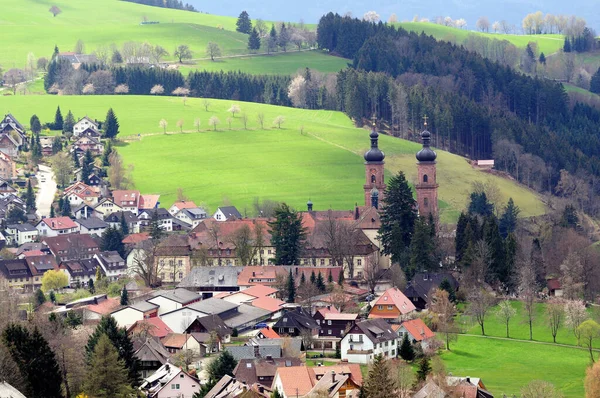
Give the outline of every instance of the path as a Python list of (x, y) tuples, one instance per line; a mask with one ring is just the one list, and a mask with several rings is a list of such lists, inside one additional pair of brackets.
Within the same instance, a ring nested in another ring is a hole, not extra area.
[[(554, 346), (584, 350), (588, 351), (588, 348), (584, 347), (577, 346), (550, 342), (545, 342), (541, 341), (520, 339), (502, 337), (492, 336), (485, 336), (473, 334), (462, 334), (462, 333), (457, 336), (462, 336), (471, 337), (491, 339), (526, 343), (547, 345)], [(600, 351), (600, 349), (593, 348), (593, 351)]]
[(53, 203), (55, 194), (57, 190), (57, 186), (54, 178), (54, 174), (50, 167), (45, 165), (39, 165), (39, 170), (37, 175), (38, 179), (38, 188), (36, 200), (37, 214), (41, 217), (49, 217), (51, 204)]
[[(266, 53), (268, 52), (260, 53), (252, 53), (240, 54), (221, 56), (215, 56), (214, 61), (222, 59), (235, 58), (251, 57), (266, 56), (273, 56), (286, 54), (293, 53), (305, 52), (310, 51), (316, 51), (316, 48), (310, 48), (306, 49), (294, 50), (290, 50), (283, 52), (276, 52)], [(211, 61), (211, 57), (207, 57), (203, 58), (193, 58), (189, 61), (207, 61), (205, 60)], [(174, 63), (174, 65), (187, 65), (185, 64), (180, 64)]]

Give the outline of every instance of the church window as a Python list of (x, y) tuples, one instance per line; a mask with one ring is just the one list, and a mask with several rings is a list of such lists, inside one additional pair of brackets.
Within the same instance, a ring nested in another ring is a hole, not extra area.
[(376, 183), (376, 177), (377, 176), (373, 175), (371, 177), (371, 183)]
[(423, 177), (423, 182), (426, 183), (428, 182), (428, 176), (425, 174)]
[(428, 205), (428, 198), (424, 198), (424, 206), (427, 207)]

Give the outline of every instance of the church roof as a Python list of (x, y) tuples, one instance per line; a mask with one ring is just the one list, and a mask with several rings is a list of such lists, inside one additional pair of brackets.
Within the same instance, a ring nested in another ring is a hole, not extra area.
[(431, 134), (429, 131), (425, 130), (421, 134), (421, 138), (423, 142), (423, 147), (418, 153), (417, 151), (416, 157), (419, 162), (432, 162), (436, 160), (437, 156), (436, 152), (430, 148)]
[(374, 126), (370, 134), (371, 144), (371, 148), (364, 154), (364, 158), (366, 162), (381, 162), (385, 159), (385, 155), (378, 147), (378, 138), (379, 134), (376, 131)]

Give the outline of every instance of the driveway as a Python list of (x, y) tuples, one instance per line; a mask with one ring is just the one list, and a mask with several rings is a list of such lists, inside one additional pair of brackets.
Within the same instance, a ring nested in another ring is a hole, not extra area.
[(39, 165), (39, 171), (37, 175), (38, 181), (38, 188), (36, 200), (37, 214), (41, 217), (49, 217), (50, 213), (50, 208), (57, 190), (57, 185), (54, 179), (54, 174), (49, 166), (43, 165)]

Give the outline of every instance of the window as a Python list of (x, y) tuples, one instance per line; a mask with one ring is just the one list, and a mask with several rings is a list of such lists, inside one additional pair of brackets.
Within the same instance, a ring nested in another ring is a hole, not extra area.
[(383, 305), (378, 305), (378, 310), (383, 310)]
[(320, 324), (320, 320), (317, 319), (316, 322), (319, 326)]
[(169, 276), (170, 274), (171, 281), (174, 277), (174, 273), (170, 273)]
[(294, 328), (288, 328), (288, 332), (291, 333), (295, 332), (294, 331)]
[(373, 173), (373, 175), (371, 175), (371, 183), (376, 183), (376, 177)]
[(264, 250), (260, 250), (260, 254), (263, 255), (264, 255)]
[(328, 330), (328, 335), (331, 335), (332, 334), (332, 330)]
[(363, 335), (359, 335), (358, 338), (359, 336), (359, 340), (358, 340), (361, 344), (363, 341)]
[[(363, 277), (363, 273), (362, 271), (358, 271), (357, 274), (357, 278), (361, 279)], [(358, 261), (360, 261), (359, 259)]]
[(325, 264), (325, 260), (323, 259), (320, 260), (320, 265), (324, 266)]
[(179, 279), (182, 279), (183, 277), (183, 273), (181, 272), (180, 271), (178, 275)]
[(393, 308), (393, 306), (392, 305), (388, 305), (387, 308), (388, 310), (392, 310)]
[(269, 256), (270, 255), (272, 254), (272, 250), (269, 249), (268, 252)]
[(180, 384), (171, 384), (171, 389), (174, 390), (179, 390), (180, 388)]
[(159, 262), (159, 263), (161, 267), (165, 265), (163, 264), (165, 264), (163, 259), (162, 258)]
[(423, 175), (423, 182), (426, 183), (428, 182), (428, 177), (425, 173), (425, 175)]
[(331, 320), (328, 320), (327, 323), (329, 325), (333, 324), (332, 323)]
[(174, 266), (174, 260), (169, 260), (169, 266), (172, 266), (170, 267)]
[(428, 207), (428, 198), (424, 198), (424, 202), (422, 203), (424, 203), (424, 207)]
[(178, 266), (181, 267), (183, 266), (183, 260), (178, 260)]
[(178, 376), (182, 379), (185, 377), (183, 373), (182, 373)]
[(332, 259), (329, 259), (329, 264), (331, 267), (332, 263)]
[(360, 266), (362, 266), (362, 260), (360, 259), (357, 260), (357, 265)]

